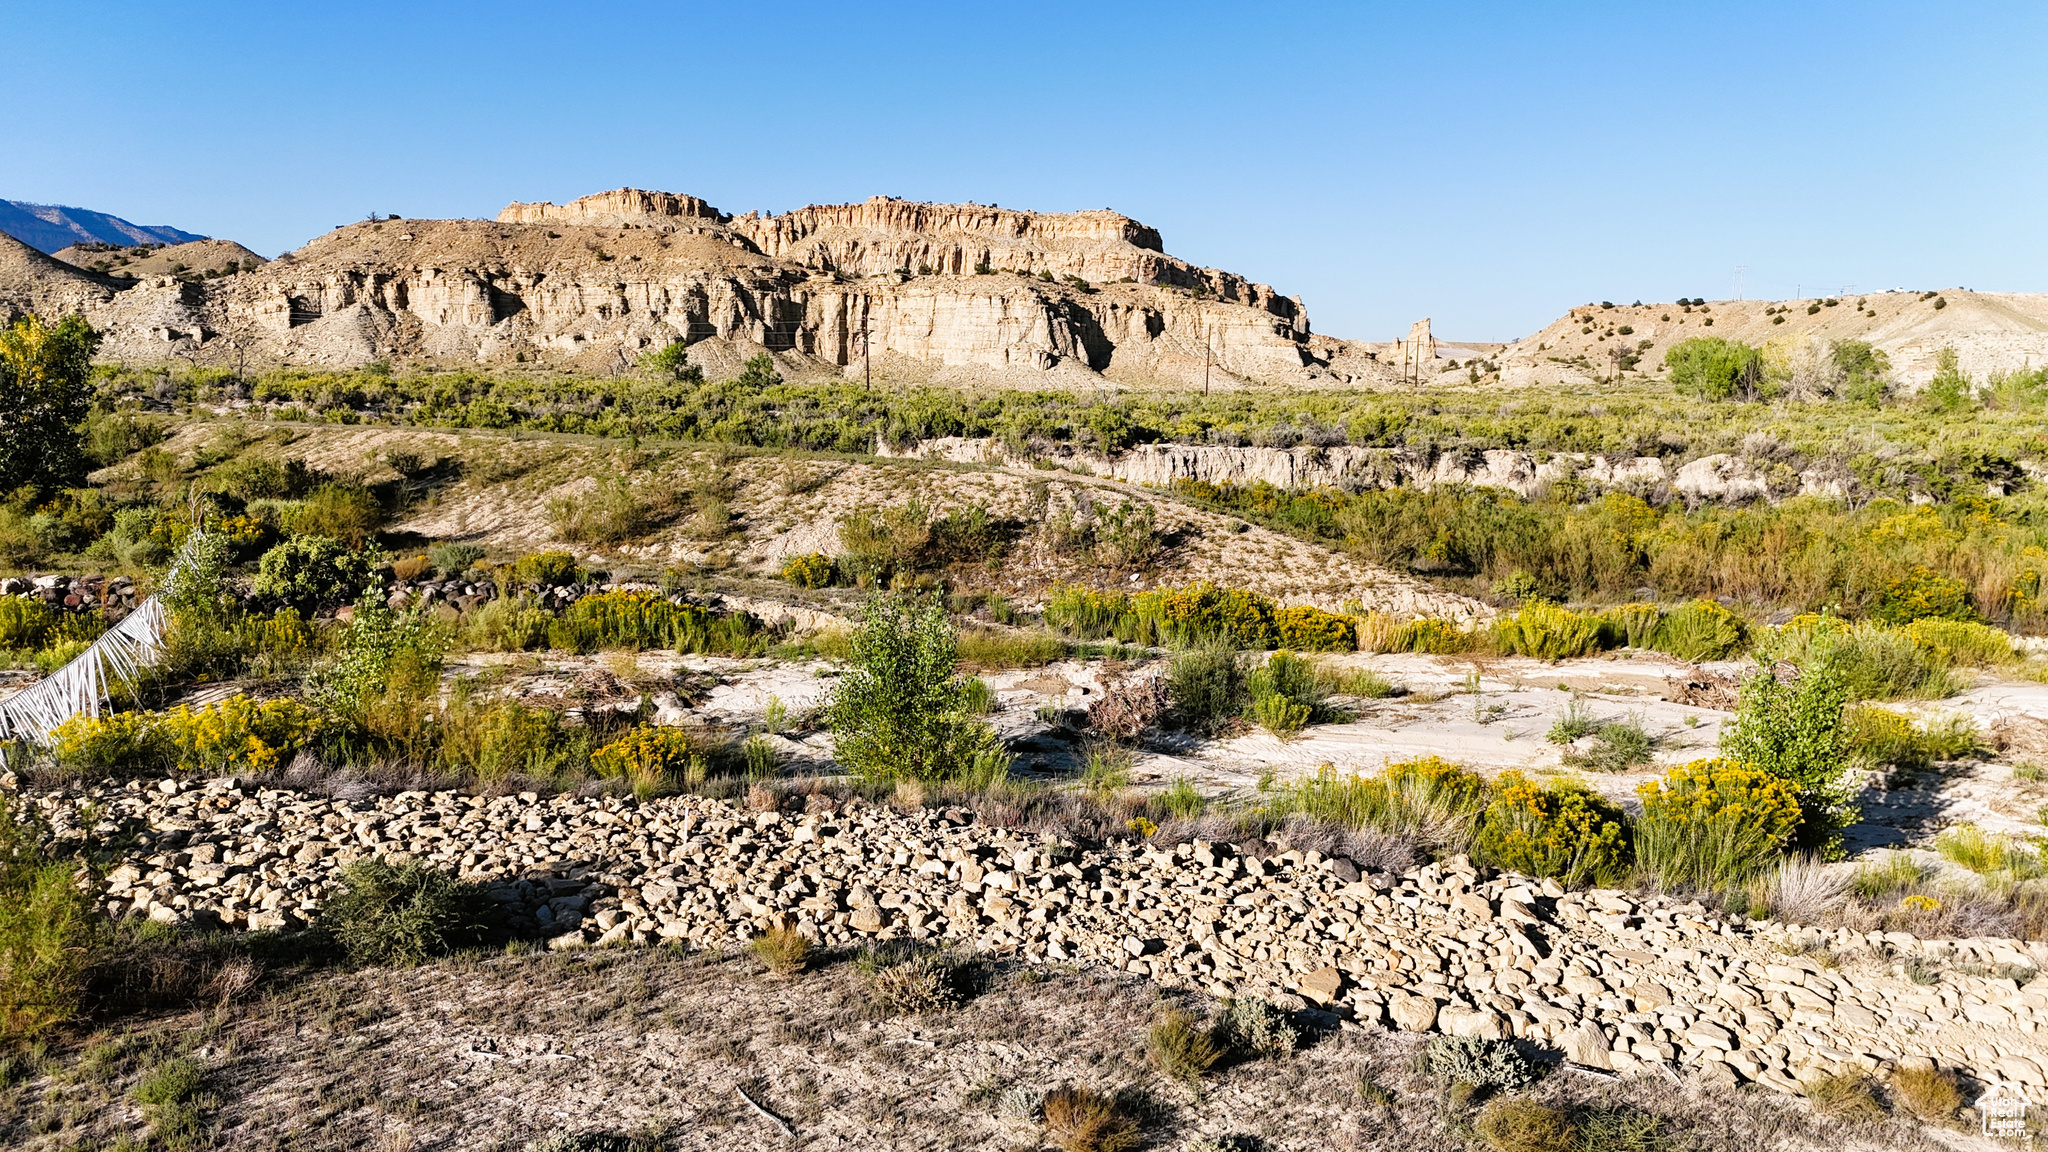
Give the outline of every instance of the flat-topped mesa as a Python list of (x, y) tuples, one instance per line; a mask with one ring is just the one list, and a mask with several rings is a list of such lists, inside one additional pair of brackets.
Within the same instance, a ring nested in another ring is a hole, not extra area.
[(678, 218), (724, 222), (726, 216), (702, 199), (686, 195), (629, 188), (621, 188), (576, 199), (562, 206), (548, 202), (512, 202), (495, 218), (501, 223), (594, 225), (613, 227), (644, 223), (650, 218)]
[(1118, 243), (1155, 252), (1164, 252), (1159, 231), (1109, 209), (1061, 213), (1042, 213), (975, 204), (933, 204), (877, 195), (859, 204), (813, 205), (770, 217), (751, 213), (733, 219), (732, 226), (758, 242), (771, 256), (817, 232), (834, 228), (928, 234), (963, 233), (995, 239), (1019, 239), (1043, 242), (1090, 241)]

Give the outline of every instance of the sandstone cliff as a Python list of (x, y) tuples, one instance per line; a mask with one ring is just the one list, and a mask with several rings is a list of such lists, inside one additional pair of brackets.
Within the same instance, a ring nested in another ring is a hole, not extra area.
[(350, 366), (389, 356), (468, 364), (542, 363), (606, 372), (629, 365), (643, 352), (681, 338), (714, 375), (765, 349), (793, 376), (858, 375), (869, 367), (893, 381), (1019, 386), (1343, 384), (1376, 369), (1344, 342), (1313, 335), (1300, 301), (1230, 273), (1195, 266), (1164, 253), (1158, 232), (1115, 212), (1036, 213), (972, 205), (930, 205), (887, 199), (733, 218), (695, 197), (622, 188), (562, 205), (514, 203), (496, 220), (375, 220), (344, 226), (261, 268), (196, 284), (163, 275), (122, 282), (68, 267), (53, 281), (44, 266), (6, 299), (18, 310), (84, 310), (109, 334), (105, 354), (135, 361), (229, 353), (289, 364)]

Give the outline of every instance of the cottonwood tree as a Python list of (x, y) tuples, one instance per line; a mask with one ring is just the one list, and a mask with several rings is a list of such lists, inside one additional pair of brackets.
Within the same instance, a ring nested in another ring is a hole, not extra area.
[(46, 490), (82, 484), (86, 468), (81, 426), (90, 408), (91, 359), (102, 338), (80, 315), (68, 316), (52, 328), (30, 314), (0, 333), (0, 492), (26, 486)]

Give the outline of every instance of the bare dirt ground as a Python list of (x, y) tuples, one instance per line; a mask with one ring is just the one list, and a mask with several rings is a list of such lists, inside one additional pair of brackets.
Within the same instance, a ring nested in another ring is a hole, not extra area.
[[(34, 1151), (111, 1146), (144, 1133), (149, 1117), (130, 1093), (151, 1068), (182, 1055), (205, 1069), (198, 1147), (274, 1150), (512, 1149), (561, 1131), (664, 1138), (671, 1149), (1033, 1149), (1046, 1139), (1016, 1097), (1070, 1084), (1118, 1094), (1152, 1148), (1188, 1148), (1204, 1137), (1250, 1137), (1258, 1149), (1454, 1150), (1475, 1147), (1470, 1114), (1414, 1066), (1423, 1038), (1352, 1025), (1311, 1035), (1294, 1055), (1235, 1063), (1210, 1076), (1197, 1093), (1163, 1077), (1145, 1058), (1145, 1033), (1170, 1001), (1136, 977), (1060, 968), (981, 967), (967, 977), (959, 1007), (901, 1016), (877, 1008), (870, 978), (840, 956), (798, 977), (771, 977), (752, 957), (653, 949), (466, 957), (419, 968), (282, 977), (262, 994), (209, 1011), (128, 1023), (63, 1046), (0, 1097), (0, 1142)], [(1536, 1092), (1549, 1101), (1660, 1116), (1669, 1149), (1931, 1149), (1976, 1147), (1969, 1137), (1901, 1122), (1847, 1125), (1815, 1117), (1802, 1100), (1558, 1070)], [(790, 1125), (788, 1138), (738, 1094)], [(1375, 1102), (1361, 1084), (1386, 1090), (1388, 1103)]]

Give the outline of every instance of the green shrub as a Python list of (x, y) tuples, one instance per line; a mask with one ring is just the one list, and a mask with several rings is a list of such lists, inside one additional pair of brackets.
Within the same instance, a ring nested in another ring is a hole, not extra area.
[(1276, 1058), (1286, 1056), (1299, 1046), (1300, 1035), (1287, 1014), (1267, 1001), (1249, 997), (1227, 999), (1212, 1034), (1224, 1048), (1260, 1058)]
[(327, 537), (342, 541), (352, 548), (360, 548), (385, 521), (383, 509), (373, 493), (359, 485), (328, 483), (317, 487), (309, 493), (287, 526), (295, 535)]
[(831, 559), (818, 552), (791, 557), (782, 565), (781, 576), (786, 582), (801, 588), (813, 589), (826, 586), (832, 582), (833, 566)]
[(1145, 567), (1157, 557), (1161, 547), (1153, 506), (1125, 499), (1118, 506), (1099, 515), (1094, 528), (1094, 553), (1096, 562), (1106, 567), (1123, 569)]
[(1709, 400), (1752, 400), (1762, 398), (1766, 382), (1763, 360), (1758, 349), (1740, 342), (1714, 337), (1696, 337), (1675, 343), (1667, 348), (1664, 359), (1673, 387), (1682, 394), (1696, 395)]
[(1285, 738), (1298, 732), (1310, 722), (1311, 708), (1277, 694), (1254, 697), (1247, 714), (1253, 723), (1276, 736)]
[(571, 603), (548, 627), (548, 641), (551, 648), (588, 653), (608, 649), (668, 649), (680, 652), (713, 652), (740, 656), (764, 650), (770, 640), (752, 616), (742, 613), (718, 615), (694, 605), (673, 603), (651, 591), (618, 590), (584, 596)]
[(998, 669), (1038, 667), (1065, 657), (1069, 651), (1069, 645), (1057, 636), (1040, 630), (1003, 630), (984, 628), (970, 628), (959, 632), (958, 649), (960, 661), (964, 667), (979, 669)]
[(1663, 614), (1656, 605), (1644, 603), (1630, 603), (1602, 611), (1598, 614), (1603, 630), (1602, 646), (1640, 648), (1652, 648)]
[(1908, 770), (1923, 770), (1937, 761), (1958, 759), (1972, 752), (1978, 744), (1975, 726), (1965, 717), (1954, 717), (1940, 723), (1931, 723), (1924, 729), (1916, 726), (1910, 717), (1872, 704), (1857, 704), (1844, 710), (1844, 742), (1855, 762), (1870, 767), (1890, 766)]
[(478, 545), (461, 542), (444, 542), (429, 549), (428, 556), (434, 567), (447, 577), (457, 577), (482, 561), (487, 553)]
[(1949, 668), (1947, 651), (1942, 645), (1919, 643), (1915, 636), (1933, 636), (1941, 625), (1931, 621), (1901, 630), (1868, 623), (1845, 624), (1831, 617), (1805, 616), (1795, 619), (1780, 631), (1775, 653), (1803, 667), (1821, 659), (1823, 651), (1851, 699), (1886, 700), (1912, 698), (1940, 698), (1955, 694), (1962, 686)]
[(1570, 767), (1604, 773), (1622, 773), (1652, 762), (1655, 739), (1648, 733), (1639, 714), (1603, 723), (1592, 733), (1591, 748), (1568, 750), (1562, 759)]
[(481, 943), (488, 931), (492, 905), (481, 889), (418, 862), (395, 865), (376, 859), (362, 859), (351, 865), (343, 872), (341, 889), (322, 908), (317, 922), (356, 964), (407, 966)]
[(1429, 1073), (1446, 1084), (1461, 1084), (1502, 1093), (1518, 1092), (1533, 1086), (1541, 1076), (1542, 1067), (1518, 1050), (1512, 1041), (1440, 1035), (1432, 1038), (1424, 1049), (1423, 1062)]
[(457, 681), (436, 716), (436, 756), (439, 767), (476, 782), (496, 782), (519, 776), (543, 779), (557, 778), (582, 765), (588, 755), (589, 728), (567, 728), (559, 710), (528, 706), (516, 700), (482, 697), (473, 678), (464, 677)]
[(1055, 587), (1050, 594), (1044, 614), (1045, 624), (1081, 639), (1102, 639), (1111, 636), (1118, 628), (1119, 623), (1131, 613), (1131, 598), (1123, 592), (1102, 592), (1081, 585), (1063, 584)]
[(850, 669), (842, 676), (825, 711), (835, 739), (835, 758), (848, 770), (867, 779), (949, 780), (970, 777), (1002, 777), (1008, 761), (993, 730), (973, 711), (964, 679), (957, 674), (958, 639), (937, 599), (913, 602), (892, 594), (870, 597), (851, 642)]
[(615, 477), (597, 485), (593, 490), (551, 500), (548, 507), (556, 534), (561, 540), (572, 543), (583, 542), (614, 544), (640, 536), (652, 527), (654, 518), (648, 506), (631, 489), (624, 479)]
[(1473, 635), (1451, 622), (1435, 618), (1420, 618), (1401, 625), (1394, 632), (1385, 651), (1424, 654), (1456, 654), (1472, 651), (1475, 646)]
[(1746, 647), (1748, 639), (1748, 627), (1741, 617), (1711, 600), (1698, 599), (1666, 614), (1657, 625), (1649, 646), (1691, 662), (1730, 659)]
[(1629, 855), (1629, 839), (1621, 810), (1581, 786), (1564, 782), (1542, 788), (1515, 771), (1501, 773), (1492, 783), (1492, 799), (1485, 810), (1474, 850), (1475, 857), (1491, 865), (1533, 876), (1554, 877), (1571, 886), (1616, 880)]
[(1321, 679), (1314, 665), (1291, 652), (1283, 650), (1274, 653), (1259, 667), (1253, 671), (1247, 682), (1247, 690), (1255, 704), (1260, 700), (1278, 697), (1300, 707), (1305, 718), (1323, 707), (1325, 695)]
[(374, 548), (367, 551), (328, 537), (313, 535), (294, 535), (262, 555), (252, 589), (257, 597), (293, 607), (306, 615), (355, 601), (373, 583), (381, 556)]
[(1221, 644), (1238, 648), (1269, 649), (1276, 639), (1275, 606), (1269, 597), (1240, 589), (1223, 588), (1205, 581), (1179, 588), (1162, 588), (1140, 593), (1132, 598), (1133, 614), (1138, 618), (1135, 635), (1118, 637), (1122, 639), (1187, 648)]
[(1841, 829), (1853, 821), (1852, 803), (1856, 791), (1842, 715), (1850, 694), (1840, 670), (1836, 648), (1825, 635), (1808, 649), (1808, 658), (1792, 684), (1780, 680), (1768, 662), (1742, 681), (1736, 718), (1721, 733), (1722, 754), (1783, 781), (1794, 789), (1802, 809), (1801, 835), (1804, 845), (1827, 852), (1835, 850)]
[(1668, 888), (1692, 887), (1717, 890), (1742, 883), (1773, 864), (1801, 824), (1801, 807), (1797, 793), (1787, 781), (1748, 765), (1727, 760), (1701, 760), (1673, 768), (1661, 781), (1648, 781), (1637, 789), (1644, 808), (1635, 825), (1634, 848), (1637, 861), (1656, 882)]
[(2020, 659), (2010, 635), (1996, 628), (1970, 621), (1930, 617), (1922, 617), (1905, 625), (1903, 631), (1916, 647), (1926, 653), (1931, 664), (1943, 667), (1996, 667), (2010, 664)]
[(1535, 600), (1524, 604), (1514, 616), (1499, 618), (1494, 625), (1495, 642), (1502, 653), (1555, 661), (1587, 655), (1600, 649), (1603, 630), (1601, 618), (1576, 613), (1547, 601)]
[(472, 650), (510, 652), (534, 650), (548, 646), (550, 624), (555, 620), (552, 615), (523, 598), (493, 599), (469, 613), (464, 624), (464, 641)]
[(1598, 718), (1584, 701), (1573, 697), (1567, 704), (1546, 734), (1547, 741), (1554, 744), (1568, 744), (1599, 731), (1606, 722)]
[(1175, 723), (1187, 730), (1208, 733), (1219, 732), (1243, 712), (1248, 698), (1246, 679), (1242, 658), (1232, 649), (1211, 646), (1183, 652), (1173, 659), (1167, 675), (1167, 695)]
[(99, 934), (91, 891), (79, 882), (78, 865), (49, 856), (50, 833), (33, 811), (18, 800), (0, 793), (0, 1049), (33, 1042), (77, 1018)]
[(899, 571), (916, 571), (931, 540), (931, 516), (924, 503), (914, 498), (903, 504), (884, 509), (865, 506), (856, 508), (839, 523), (838, 533), (843, 552), (837, 562), (838, 569), (861, 587), (872, 587)]
[(59, 615), (39, 598), (19, 595), (0, 596), (0, 649), (40, 649), (59, 623)]
[(1935, 847), (1941, 856), (1970, 871), (1982, 875), (2006, 874), (2013, 880), (2034, 879), (2044, 874), (2040, 857), (2008, 836), (1990, 833), (1973, 824), (1962, 824), (1946, 830), (1936, 838)]

